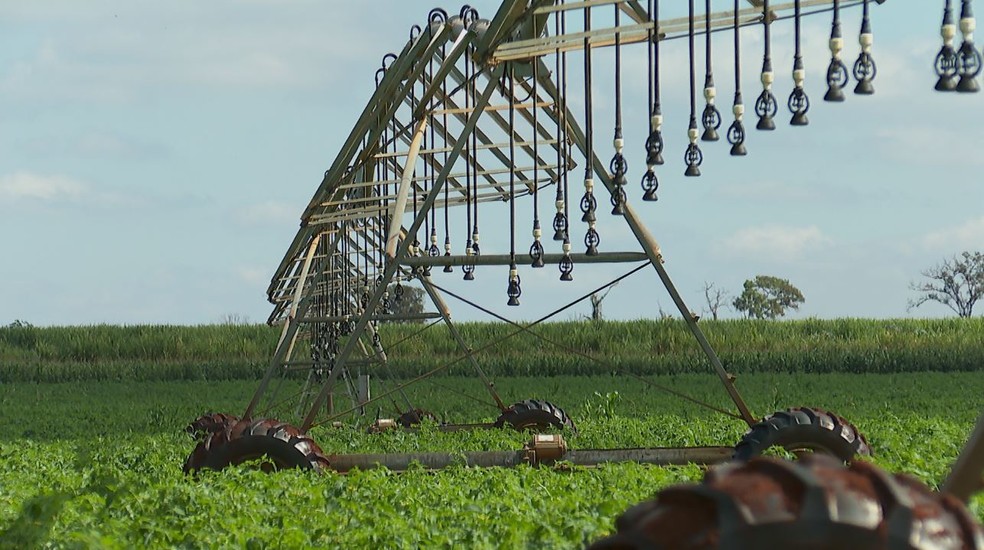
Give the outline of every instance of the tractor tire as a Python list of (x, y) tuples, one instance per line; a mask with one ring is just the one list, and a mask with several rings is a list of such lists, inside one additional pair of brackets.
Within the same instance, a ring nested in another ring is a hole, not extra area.
[(733, 460), (744, 461), (760, 455), (769, 448), (780, 447), (800, 457), (805, 452), (819, 453), (834, 456), (845, 462), (853, 459), (857, 456), (869, 456), (873, 453), (866, 440), (856, 427), (840, 416), (817, 408), (797, 407), (774, 413), (750, 428), (736, 445), (733, 456)]
[(273, 419), (261, 419), (257, 420), (241, 420), (219, 431), (213, 432), (198, 444), (184, 464), (184, 473), (190, 473), (206, 468), (218, 470), (252, 460), (261, 459), (260, 468), (266, 471), (272, 471), (291, 468), (321, 470), (329, 468), (329, 462), (318, 445), (309, 436), (300, 433), (297, 428)]
[(953, 497), (932, 492), (918, 480), (904, 475), (891, 475), (869, 463), (855, 462), (847, 466), (830, 456), (813, 455), (796, 462), (767, 457), (725, 464), (709, 471), (701, 484), (678, 485), (662, 490), (655, 499), (630, 508), (616, 520), (617, 533), (588, 546), (595, 550), (648, 548), (681, 550), (789, 548), (850, 550), (877, 549), (933, 550), (984, 548), (984, 534), (961, 502)]
[(184, 430), (196, 440), (202, 440), (212, 433), (223, 430), (239, 421), (238, 416), (229, 415), (222, 413), (208, 413), (199, 417), (186, 427)]
[(549, 428), (568, 429), (576, 433), (576, 427), (574, 423), (563, 409), (545, 401), (529, 399), (514, 404), (500, 414), (493, 426), (501, 428), (507, 424), (517, 430), (540, 430)]
[(424, 409), (416, 408), (401, 414), (396, 420), (397, 424), (405, 428), (410, 428), (420, 424), (424, 421), (432, 421), (436, 423), (440, 422), (437, 416), (433, 413)]

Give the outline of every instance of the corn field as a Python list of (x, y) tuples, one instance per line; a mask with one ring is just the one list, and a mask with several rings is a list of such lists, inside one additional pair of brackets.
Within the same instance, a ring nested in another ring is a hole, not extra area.
[[(8, 326), (0, 329), (0, 382), (28, 381), (47, 382), (98, 380), (251, 380), (262, 376), (275, 347), (280, 330), (263, 325), (141, 326), (96, 325), (71, 327)], [(946, 372), (973, 371), (984, 365), (984, 318), (965, 319), (875, 320), (855, 319), (784, 321), (734, 320), (700, 322), (706, 335), (728, 369), (734, 372), (843, 373)], [(476, 355), (479, 363), (493, 374), (505, 376), (532, 376), (590, 375), (626, 372), (637, 374), (709, 373), (706, 361), (684, 323), (678, 320), (640, 320), (624, 322), (568, 322), (544, 324), (531, 329), (543, 339), (523, 332)], [(415, 376), (459, 359), (462, 355), (443, 325), (434, 326), (415, 336), (424, 326), (417, 324), (384, 324), (380, 330), (391, 363), (383, 375), (395, 378)], [(463, 323), (457, 327), (475, 350), (496, 342), (518, 329), (501, 323)], [(451, 374), (470, 374), (462, 360), (444, 372)]]

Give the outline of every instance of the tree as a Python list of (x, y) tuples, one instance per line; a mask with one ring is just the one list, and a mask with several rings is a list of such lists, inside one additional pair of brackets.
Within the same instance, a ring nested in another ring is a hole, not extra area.
[(591, 321), (603, 321), (602, 306), (602, 301), (606, 298), (608, 294), (618, 283), (616, 283), (609, 286), (604, 293), (593, 293), (590, 297), (592, 308)]
[(712, 320), (718, 320), (718, 313), (721, 307), (725, 305), (728, 298), (730, 297), (728, 292), (716, 287), (713, 283), (704, 282), (704, 294), (707, 305), (707, 310), (712, 316)]
[(219, 321), (220, 326), (221, 325), (243, 326), (251, 323), (249, 316), (244, 314), (230, 313), (222, 316)]
[(948, 307), (961, 317), (971, 317), (976, 302), (984, 296), (984, 253), (964, 251), (964, 252), (920, 273), (930, 281), (919, 284), (913, 283), (909, 287), (922, 295), (908, 303), (910, 310), (930, 301), (937, 302)]
[(743, 292), (732, 303), (733, 307), (747, 317), (761, 319), (773, 319), (784, 316), (788, 309), (797, 310), (805, 300), (801, 292), (786, 279), (770, 276), (759, 275), (753, 279), (744, 281)]
[(415, 286), (403, 285), (393, 285), (390, 289), (390, 311), (394, 317), (393, 322), (411, 322), (418, 323), (423, 322), (423, 319), (399, 319), (402, 317), (419, 315), (424, 313), (424, 301), (425, 291), (421, 288)]

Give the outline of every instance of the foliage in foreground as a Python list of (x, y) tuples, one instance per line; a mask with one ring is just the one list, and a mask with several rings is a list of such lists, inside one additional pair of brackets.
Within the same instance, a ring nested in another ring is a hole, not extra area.
[[(342, 546), (384, 548), (452, 546), (475, 548), (522, 547), (571, 548), (610, 533), (615, 516), (668, 484), (701, 477), (697, 467), (660, 468), (627, 464), (591, 469), (555, 470), (550, 468), (474, 469), (459, 467), (435, 473), (416, 470), (401, 475), (381, 470), (321, 476), (289, 471), (268, 475), (244, 467), (187, 478), (179, 470), (192, 445), (179, 428), (203, 410), (239, 411), (254, 384), (236, 381), (202, 383), (164, 382), (143, 383), (19, 384), (0, 386), (0, 547), (22, 548), (75, 546), (113, 548)], [(891, 470), (911, 473), (934, 485), (941, 482), (984, 402), (978, 389), (984, 385), (984, 373), (918, 373), (897, 375), (745, 375), (738, 381), (753, 409), (760, 414), (793, 405), (821, 405), (847, 416), (866, 433), (876, 453), (875, 462)], [(650, 445), (733, 444), (743, 431), (740, 422), (672, 399), (636, 381), (609, 377), (558, 377), (550, 380), (501, 378), (496, 383), (512, 400), (534, 396), (562, 403), (579, 423), (580, 433), (568, 439), (577, 448)], [(516, 449), (526, 437), (508, 430), (442, 433), (429, 426), (416, 435), (400, 431), (373, 435), (354, 429), (317, 429), (314, 436), (328, 452), (447, 451)], [(464, 421), (481, 421), (495, 415), (465, 396), (475, 391), (475, 380), (451, 378), (419, 396), (419, 404)], [(661, 380), (684, 392), (720, 405), (723, 391), (709, 378), (686, 375)]]

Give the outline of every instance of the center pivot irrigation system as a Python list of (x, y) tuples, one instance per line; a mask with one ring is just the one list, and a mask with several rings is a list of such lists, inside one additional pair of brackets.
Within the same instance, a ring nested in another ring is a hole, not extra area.
[[(638, 271), (652, 269), (665, 287), (737, 411), (725, 411), (640, 377), (643, 383), (747, 423), (750, 430), (735, 447), (568, 450), (560, 436), (538, 436), (521, 452), (467, 454), (470, 465), (501, 465), (557, 459), (587, 464), (623, 460), (659, 463), (710, 463), (753, 456), (772, 446), (826, 452), (844, 460), (871, 451), (858, 430), (840, 416), (816, 408), (796, 407), (761, 418), (754, 416), (668, 276), (660, 248), (636, 211), (657, 200), (659, 170), (676, 170), (697, 178), (703, 160), (702, 143), (718, 141), (724, 119), (716, 104), (717, 89), (713, 72), (712, 37), (727, 37), (734, 74), (733, 121), (724, 133), (733, 156), (747, 155), (742, 88), (742, 29), (762, 31), (762, 62), (754, 109), (757, 130), (775, 131), (780, 110), (772, 57), (772, 26), (792, 23), (795, 53), (787, 104), (794, 127), (809, 124), (800, 23), (806, 16), (831, 18), (826, 101), (843, 102), (854, 78), (854, 94), (873, 95), (876, 70), (870, 9), (885, 0), (799, 0), (779, 4), (768, 0), (690, 1), (686, 16), (661, 19), (660, 5), (681, 7), (677, 0), (506, 0), (490, 20), (467, 5), (454, 15), (435, 8), (421, 25), (414, 25), (400, 54), (386, 54), (375, 75), (376, 89), (301, 217), (301, 226), (275, 273), (267, 295), (275, 307), (268, 321), (283, 328), (272, 362), (241, 417), (215, 413), (200, 417), (188, 429), (201, 439), (184, 466), (186, 471), (224, 467), (265, 456), (272, 466), (343, 470), (377, 463), (399, 469), (414, 459), (435, 468), (455, 459), (440, 453), (416, 455), (339, 455), (323, 453), (307, 433), (313, 426), (331, 424), (385, 397), (394, 404), (394, 420), (378, 419), (373, 427), (410, 426), (431, 415), (414, 405), (404, 389), (458, 363), (471, 366), (501, 414), (487, 425), (441, 425), (442, 429), (494, 427), (575, 429), (572, 419), (556, 404), (540, 400), (504, 401), (475, 357), (501, 343), (500, 339), (474, 349), (454, 324), (444, 296), (451, 296), (511, 325), (508, 337), (526, 333), (567, 350), (564, 344), (539, 336), (534, 327)], [(517, 307), (523, 294), (520, 274), (555, 266), (560, 289), (574, 279), (577, 266), (600, 263), (635, 264), (629, 272), (531, 323), (517, 323), (445, 288), (440, 276), (475, 280), (478, 266), (501, 266), (507, 305)], [(384, 379), (401, 342), (383, 342), (377, 324), (397, 320), (422, 322), (422, 330), (441, 323), (460, 350), (460, 357), (427, 373), (370, 396), (367, 376)], [(686, 40), (689, 54), (689, 124), (679, 160), (665, 154), (661, 99), (666, 42)], [(961, 2), (962, 47), (953, 48), (957, 27), (947, 0), (943, 28), (944, 46), (937, 60), (938, 90), (976, 92), (982, 57), (973, 45), (970, 1)], [(648, 137), (630, 148), (623, 135), (623, 67), (628, 60), (648, 69), (638, 85), (647, 87)], [(612, 148), (596, 145), (600, 69), (614, 116)], [(419, 284), (434, 308), (420, 313), (400, 314), (405, 284)], [(846, 60), (841, 18), (849, 13), (862, 17), (856, 58)], [(603, 242), (600, 221), (626, 225), (634, 239)], [(645, 160), (638, 187), (629, 184), (629, 156)], [(335, 394), (350, 397), (351, 407), (338, 407)], [(517, 243), (517, 230), (530, 231), (533, 239)], [(482, 225), (493, 237), (479, 244)], [(697, 69), (704, 69), (703, 88), (697, 87)], [(606, 360), (570, 352), (607, 365)], [(731, 9), (714, 12), (711, 4)]]

